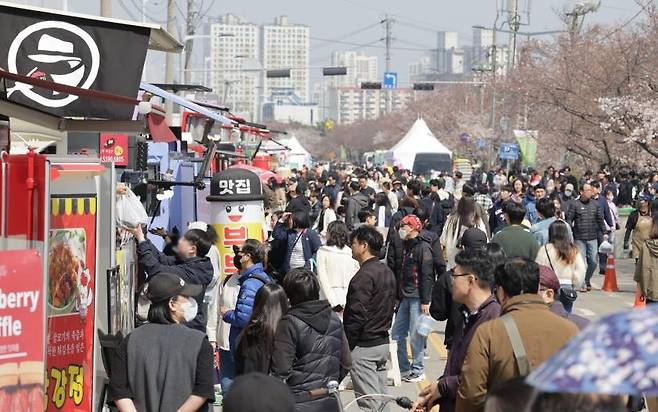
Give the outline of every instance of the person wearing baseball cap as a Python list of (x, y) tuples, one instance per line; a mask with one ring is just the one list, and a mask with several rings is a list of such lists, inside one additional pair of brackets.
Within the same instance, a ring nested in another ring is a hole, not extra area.
[(204, 332), (187, 327), (183, 324), (195, 318), (198, 309), (195, 297), (203, 293), (203, 286), (187, 282), (177, 275), (170, 273), (160, 273), (145, 284), (140, 294), (140, 301), (147, 310), (148, 323), (133, 330), (122, 342), (117, 352), (118, 360), (114, 365), (110, 382), (110, 394), (120, 411), (138, 411), (183, 410), (208, 411), (209, 403), (214, 402), (213, 361), (212, 348)]
[[(432, 290), (434, 283), (434, 271), (432, 250), (430, 240), (421, 235), (422, 225), (421, 221), (415, 214), (410, 214), (403, 217), (399, 224), (398, 234), (404, 245), (401, 273), (395, 273), (398, 280), (398, 310), (392, 330), (392, 338), (397, 341), (397, 347), (399, 368), (404, 380), (408, 382), (418, 382), (424, 380), (424, 352), (426, 337), (415, 332), (417, 323), (422, 315), (429, 315)], [(410, 364), (407, 354), (407, 335), (410, 335), (413, 360)]]
[(572, 322), (581, 330), (585, 328), (589, 323), (587, 319), (571, 313), (567, 312), (562, 303), (554, 297), (559, 294), (560, 283), (556, 274), (549, 266), (539, 265), (540, 283), (539, 294), (547, 305), (549, 306), (549, 310), (555, 314), (564, 318)]

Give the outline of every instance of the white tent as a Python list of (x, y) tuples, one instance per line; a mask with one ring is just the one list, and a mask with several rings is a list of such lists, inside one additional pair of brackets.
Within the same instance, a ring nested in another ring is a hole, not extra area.
[(297, 138), (294, 135), (287, 139), (280, 140), (280, 143), (288, 147), (290, 150), (287, 155), (287, 162), (290, 168), (296, 168), (298, 169), (305, 165), (309, 167), (312, 165), (312, 160), (311, 155), (301, 144)]
[(452, 156), (452, 152), (436, 138), (422, 118), (418, 118), (403, 138), (395, 145), (390, 149), (395, 164), (409, 170), (413, 169), (414, 162), (418, 153), (436, 153), (447, 154)]

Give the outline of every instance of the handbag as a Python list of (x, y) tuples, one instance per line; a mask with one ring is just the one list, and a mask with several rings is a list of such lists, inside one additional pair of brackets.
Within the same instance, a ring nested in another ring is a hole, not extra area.
[[(576, 290), (572, 288), (560, 287), (559, 292), (559, 300), (563, 301), (567, 301), (572, 303), (575, 302), (578, 296)], [(549, 262), (551, 268), (555, 273), (555, 270), (546, 246), (544, 246), (545, 252)]]

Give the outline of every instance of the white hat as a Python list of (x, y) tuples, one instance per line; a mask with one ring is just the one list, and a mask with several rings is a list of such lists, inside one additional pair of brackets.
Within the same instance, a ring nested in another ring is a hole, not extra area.
[(196, 229), (206, 232), (208, 228), (208, 224), (204, 222), (200, 221), (196, 221), (194, 222), (190, 222), (188, 225), (188, 230)]

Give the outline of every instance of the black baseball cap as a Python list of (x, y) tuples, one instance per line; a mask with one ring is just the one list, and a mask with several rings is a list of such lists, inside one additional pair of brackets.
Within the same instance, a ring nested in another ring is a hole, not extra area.
[(461, 240), (461, 246), (465, 249), (478, 249), (484, 247), (488, 241), (486, 233), (481, 230), (477, 228), (468, 228), (463, 234)]
[(162, 273), (152, 277), (145, 286), (144, 292), (147, 298), (153, 303), (161, 302), (172, 298), (179, 295), (190, 297), (194, 297), (200, 295), (204, 289), (201, 285), (188, 283), (177, 275), (169, 273)]

